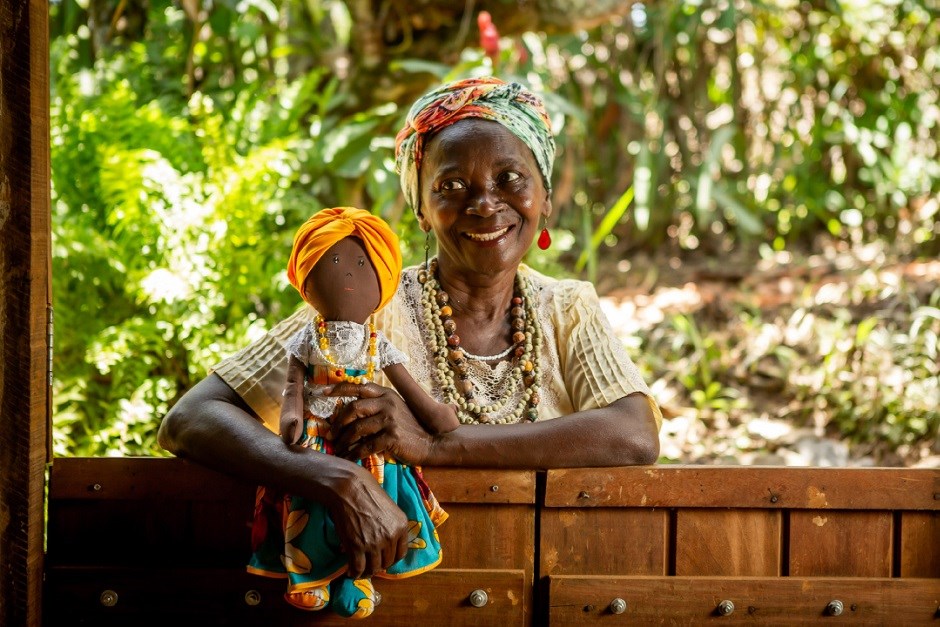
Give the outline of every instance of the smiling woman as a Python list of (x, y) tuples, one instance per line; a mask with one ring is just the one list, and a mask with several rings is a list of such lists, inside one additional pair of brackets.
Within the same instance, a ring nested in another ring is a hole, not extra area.
[(396, 295), (376, 316), (376, 326), (409, 356), (408, 370), (437, 402), (456, 407), (461, 426), (432, 434), (409, 406), (379, 375), (374, 382), (332, 384), (325, 394), (349, 399), (332, 420), (332, 445), (339, 458), (286, 447), (275, 434), (288, 362), (284, 346), (288, 339), (318, 314), (306, 307), (274, 328), (265, 338), (219, 364), (212, 375), (192, 389), (163, 420), (160, 442), (172, 452), (239, 476), (324, 504), (333, 518), (352, 576), (368, 576), (393, 566), (408, 535), (408, 519), (355, 461), (382, 452), (406, 464), (521, 469), (648, 464), (657, 460), (660, 413), (640, 375), (601, 310), (592, 284), (543, 276), (521, 263), (543, 219), (551, 213), (550, 189), (554, 142), (542, 101), (519, 84), (489, 78), (458, 81), (436, 89), (415, 103), (397, 140), (397, 163), (404, 193), (424, 231), (438, 241), (438, 256), (403, 272)]

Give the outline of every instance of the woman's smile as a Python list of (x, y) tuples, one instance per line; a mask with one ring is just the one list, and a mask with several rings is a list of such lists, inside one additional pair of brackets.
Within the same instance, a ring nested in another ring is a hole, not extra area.
[(463, 234), (464, 237), (474, 242), (482, 244), (495, 244), (515, 227), (510, 225), (492, 230), (487, 230), (479, 229), (471, 231), (465, 231)]

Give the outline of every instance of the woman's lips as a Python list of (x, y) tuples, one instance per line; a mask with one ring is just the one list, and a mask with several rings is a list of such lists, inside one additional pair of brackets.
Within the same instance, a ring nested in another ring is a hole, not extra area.
[(480, 243), (487, 243), (495, 241), (507, 234), (513, 227), (510, 225), (494, 230), (483, 232), (477, 231), (473, 232), (467, 231), (463, 232), (464, 237), (472, 241)]

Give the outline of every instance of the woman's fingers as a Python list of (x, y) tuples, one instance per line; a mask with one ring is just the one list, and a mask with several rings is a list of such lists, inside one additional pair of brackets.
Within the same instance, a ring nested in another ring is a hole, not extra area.
[[(333, 442), (334, 449), (339, 454), (345, 457), (350, 448), (356, 445), (360, 445), (371, 438), (386, 431), (389, 427), (390, 420), (382, 413), (374, 411), (370, 408), (366, 408), (361, 411), (348, 414), (342, 414), (335, 419), (332, 426)], [(385, 449), (373, 449), (368, 454), (379, 452)]]
[(394, 437), (387, 434), (381, 433), (376, 435), (360, 439), (355, 442), (342, 447), (338, 446), (336, 448), (337, 452), (343, 457), (352, 461), (363, 459), (371, 455), (385, 452), (389, 447), (390, 443), (394, 441)]
[(394, 558), (392, 562), (393, 564), (401, 559), (403, 559), (407, 553), (409, 546), (409, 538), (407, 532), (400, 537), (396, 553)]
[(354, 383), (344, 382), (329, 385), (324, 387), (321, 391), (324, 396), (337, 397), (342, 396), (364, 398), (374, 398), (382, 395), (388, 389), (374, 383), (356, 384)]
[(358, 579), (362, 577), (366, 567), (366, 562), (365, 553), (361, 551), (356, 551), (354, 552), (349, 552), (348, 557), (347, 576), (353, 579)]
[(397, 558), (403, 542), (407, 547), (408, 529), (407, 518), (401, 510), (369, 475), (367, 480), (351, 482), (348, 490), (343, 489), (340, 500), (329, 509), (341, 544), (347, 555), (347, 574), (353, 578), (368, 577), (388, 567), (390, 558)]

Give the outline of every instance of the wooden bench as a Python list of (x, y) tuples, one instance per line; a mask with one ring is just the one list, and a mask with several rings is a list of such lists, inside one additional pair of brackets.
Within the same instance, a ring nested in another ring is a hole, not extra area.
[[(510, 625), (610, 622), (695, 624), (712, 620), (787, 623), (815, 622), (841, 610), (841, 618), (869, 624), (937, 623), (940, 607), (940, 470), (658, 466), (635, 468), (557, 470), (548, 472), (424, 469), (427, 480), (451, 517), (440, 529), (445, 558), (439, 568), (413, 579), (375, 582), (384, 599), (371, 620), (373, 624)], [(285, 583), (245, 573), (254, 487), (178, 459), (126, 458), (57, 458), (50, 471), (44, 613), (46, 625), (266, 625), (349, 624), (327, 612), (308, 614), (287, 606), (282, 599)]]
[(558, 470), (548, 472), (544, 498), (539, 509), (541, 534), (539, 571), (552, 625), (591, 624), (619, 611), (627, 622), (697, 624), (718, 618), (728, 621), (745, 620), (758, 624), (809, 623), (835, 615), (870, 624), (940, 623), (940, 564), (940, 472), (933, 470), (661, 466), (636, 468)]

